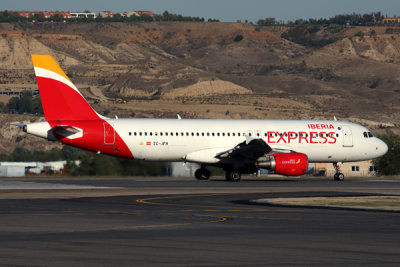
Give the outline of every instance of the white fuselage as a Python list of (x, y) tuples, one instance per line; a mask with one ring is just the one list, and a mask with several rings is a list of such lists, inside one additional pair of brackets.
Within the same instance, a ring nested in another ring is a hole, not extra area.
[(184, 161), (214, 164), (218, 162), (214, 155), (228, 150), (243, 142), (248, 138), (263, 139), (275, 151), (294, 151), (306, 154), (310, 162), (349, 162), (367, 160), (381, 156), (387, 152), (387, 144), (375, 137), (369, 136), (365, 138), (365, 133), (370, 132), (364, 127), (354, 123), (339, 121), (278, 120), (250, 120), (170, 119), (107, 119), (130, 149), (135, 159), (158, 161)]

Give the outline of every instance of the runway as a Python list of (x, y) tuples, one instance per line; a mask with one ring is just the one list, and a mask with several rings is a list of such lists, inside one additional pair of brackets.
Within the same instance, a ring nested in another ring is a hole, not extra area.
[[(400, 179), (349, 179), (338, 183), (326, 178), (258, 179), (249, 178), (239, 183), (227, 183), (220, 179), (199, 182), (188, 178), (99, 178), (39, 178), (28, 180), (15, 179), (0, 182), (0, 256), (2, 265), (57, 266), (113, 266), (117, 265), (158, 266), (245, 266), (286, 265), (366, 265), (400, 265), (400, 212), (391, 212), (261, 205), (251, 205), (249, 200), (266, 198), (312, 196), (400, 195)], [(14, 187), (2, 188), (7, 182), (14, 183)], [(29, 182), (35, 189), (28, 189)]]

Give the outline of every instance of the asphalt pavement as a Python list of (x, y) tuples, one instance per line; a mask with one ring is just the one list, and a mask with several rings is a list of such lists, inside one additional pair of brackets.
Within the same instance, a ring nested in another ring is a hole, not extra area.
[(250, 266), (281, 265), (389, 265), (398, 266), (400, 262), (400, 212), (366, 211), (303, 207), (291, 207), (251, 204), (250, 200), (276, 197), (394, 195), (400, 195), (400, 179), (348, 179), (342, 182), (335, 182), (325, 178), (261, 179), (249, 178), (239, 183), (229, 183), (219, 179), (207, 181), (197, 181), (187, 178), (136, 178), (56, 178), (4, 179), (0, 184), (0, 265), (11, 266)]

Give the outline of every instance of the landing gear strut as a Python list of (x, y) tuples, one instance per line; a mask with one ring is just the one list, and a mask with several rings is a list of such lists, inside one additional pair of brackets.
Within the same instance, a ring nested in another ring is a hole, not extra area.
[(209, 170), (205, 168), (200, 168), (195, 171), (195, 178), (198, 180), (207, 180), (209, 179), (211, 174)]
[(237, 182), (241, 180), (241, 173), (238, 171), (226, 171), (225, 173), (225, 177), (227, 181)]
[(344, 179), (344, 174), (340, 172), (340, 168), (342, 164), (343, 163), (339, 162), (337, 163), (333, 163), (333, 165), (335, 169), (336, 173), (334, 175), (334, 180), (337, 181), (343, 181)]

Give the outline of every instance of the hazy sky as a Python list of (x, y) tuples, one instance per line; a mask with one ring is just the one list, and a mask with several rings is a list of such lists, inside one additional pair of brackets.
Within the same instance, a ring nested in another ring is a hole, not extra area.
[(157, 13), (161, 13), (166, 10), (173, 13), (177, 13), (189, 16), (197, 16), (207, 18), (215, 18), (225, 21), (247, 20), (255, 22), (261, 18), (270, 17), (274, 17), (278, 20), (294, 20), (298, 18), (327, 18), (337, 14), (360, 13), (367, 13), (380, 11), (385, 15), (391, 16), (396, 15), (400, 15), (400, 0), (140, 0), (62, 0), (0, 0), (0, 10), (45, 10), (82, 11), (86, 9), (95, 12), (103, 10), (119, 11), (142, 10), (149, 10)]

